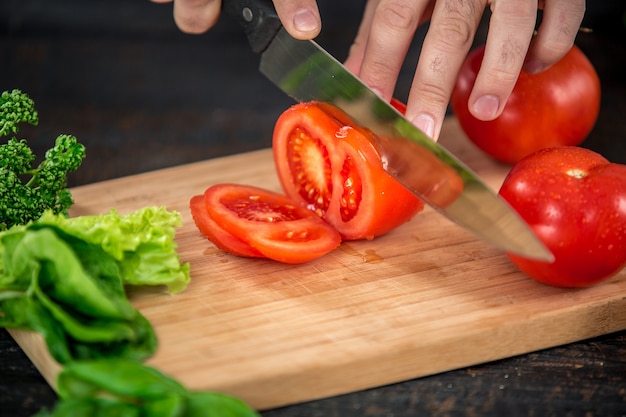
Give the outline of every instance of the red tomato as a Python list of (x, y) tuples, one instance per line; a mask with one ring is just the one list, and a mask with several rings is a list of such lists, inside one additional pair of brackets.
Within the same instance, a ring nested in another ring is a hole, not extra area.
[(501, 196), (511, 204), (529, 224), (555, 256), (554, 264), (532, 260), (509, 254), (509, 258), (524, 272), (539, 281), (549, 284), (568, 287), (583, 287), (602, 281), (618, 273), (626, 264), (626, 165), (610, 163), (600, 155), (587, 149), (576, 147), (557, 147), (539, 151), (522, 160), (514, 166), (506, 178), (499, 192)]
[(411, 219), (415, 214), (423, 209), (423, 203), (400, 184), (384, 170), (380, 156), (372, 139), (372, 133), (354, 124), (348, 116), (337, 108), (328, 104), (312, 102), (294, 105), (280, 116), (275, 127), (273, 139), (273, 150), (277, 173), (285, 193), (295, 201), (308, 207), (332, 225), (344, 239), (369, 239), (387, 232)]
[(390, 101), (390, 105), (403, 115), (405, 115), (407, 107), (405, 103), (393, 97)]
[[(342, 242), (339, 234), (316, 214), (285, 196), (255, 187), (235, 184), (220, 184), (209, 187), (204, 194), (204, 203), (209, 216), (223, 231), (237, 239), (244, 242), (267, 258), (287, 263), (301, 263), (315, 259), (335, 249)], [(203, 225), (208, 228), (213, 227), (209, 222)]]
[(514, 163), (537, 150), (550, 147), (579, 145), (591, 131), (597, 119), (600, 106), (600, 82), (596, 71), (581, 50), (575, 46), (557, 63), (543, 72), (532, 75), (522, 72), (501, 115), (493, 121), (480, 121), (469, 113), (468, 100), (484, 55), (484, 46), (471, 52), (462, 67), (455, 88), (451, 97), (451, 106), (462, 128), (470, 140), (486, 153), (494, 158), (506, 163)]
[[(369, 131), (370, 140), (376, 144), (381, 156), (389, 166), (393, 166), (395, 173), (400, 176), (411, 189), (416, 191), (424, 198), (440, 207), (445, 207), (454, 202), (462, 192), (464, 187), (464, 182), (455, 170), (441, 162), (434, 154), (413, 142), (406, 139), (379, 137), (372, 136)], [(402, 114), (406, 115), (406, 104), (392, 97), (390, 104)]]
[(191, 198), (190, 202), (190, 206), (192, 217), (198, 229), (203, 234), (220, 249), (238, 256), (249, 257), (265, 257), (259, 251), (252, 247), (247, 243), (224, 230), (217, 222), (212, 219), (208, 212), (203, 195), (196, 195)]

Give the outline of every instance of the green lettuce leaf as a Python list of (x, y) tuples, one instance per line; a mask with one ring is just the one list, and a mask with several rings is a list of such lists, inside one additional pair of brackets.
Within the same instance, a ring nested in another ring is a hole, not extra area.
[(68, 218), (48, 212), (38, 221), (12, 228), (0, 233), (0, 327), (31, 329), (42, 334), (53, 357), (61, 364), (83, 359), (116, 358), (142, 360), (154, 354), (157, 343), (156, 336), (150, 323), (129, 303), (124, 290), (124, 285), (166, 285), (173, 291), (182, 291), (189, 281), (189, 266), (180, 264), (174, 239), (175, 228), (181, 223), (180, 214), (155, 207), (149, 207), (128, 215), (119, 215), (115, 210), (103, 215)]
[(180, 213), (167, 210), (163, 207), (150, 206), (122, 216), (114, 209), (103, 215), (85, 216), (68, 218), (47, 212), (37, 221), (38, 225), (55, 225), (68, 234), (90, 243), (100, 245), (103, 250), (118, 261), (124, 284), (137, 285), (167, 285), (169, 290), (174, 293), (184, 290), (189, 282), (189, 264), (181, 264), (176, 250), (177, 246), (174, 240), (176, 228), (183, 223)]

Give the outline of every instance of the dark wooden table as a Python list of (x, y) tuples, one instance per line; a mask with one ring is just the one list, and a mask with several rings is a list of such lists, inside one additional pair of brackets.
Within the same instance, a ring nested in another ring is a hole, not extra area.
[[(292, 103), (256, 71), (257, 59), (247, 48), (247, 43), (234, 23), (223, 19), (213, 31), (201, 36), (182, 35), (174, 26), (169, 5), (154, 5), (145, 0), (57, 0), (51, 3), (34, 0), (3, 0), (0, 4), (0, 90), (20, 88), (36, 100), (41, 125), (20, 130), (39, 154), (49, 147), (58, 133), (72, 133), (88, 148), (88, 157), (78, 172), (70, 178), (73, 186), (270, 146), (273, 122)], [(504, 360), (360, 392), (264, 412), (265, 417), (366, 416), (626, 416), (626, 331)], [(618, 163), (626, 163), (626, 54), (625, 3), (621, 0), (589, 3), (585, 25), (594, 31), (580, 35), (577, 42), (595, 65), (603, 84), (602, 110), (597, 125), (584, 144)], [(0, 416), (28, 416), (55, 403), (55, 394), (5, 330), (0, 330)], [(360, 6), (348, 0), (320, 2), (325, 26), (319, 42), (340, 58), (344, 58), (359, 21)], [(412, 75), (408, 63), (398, 83), (398, 97), (405, 98)], [(414, 64), (419, 48), (419, 40), (410, 52), (408, 62)]]

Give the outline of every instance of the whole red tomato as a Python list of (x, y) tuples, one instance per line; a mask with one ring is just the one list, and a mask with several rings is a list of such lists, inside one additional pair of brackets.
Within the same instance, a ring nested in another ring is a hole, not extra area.
[(580, 49), (575, 46), (558, 62), (548, 69), (538, 74), (521, 73), (502, 114), (494, 121), (482, 121), (475, 118), (469, 111), (468, 100), (484, 55), (484, 46), (476, 49), (469, 54), (460, 71), (451, 99), (451, 106), (462, 128), (470, 140), (486, 153), (496, 159), (506, 163), (514, 163), (539, 149), (558, 146), (577, 146), (587, 137), (596, 122), (600, 106), (600, 82), (595, 69)]
[(578, 147), (557, 147), (539, 151), (523, 159), (514, 166), (504, 181), (499, 193), (524, 218), (555, 256), (553, 264), (508, 254), (511, 261), (525, 273), (541, 282), (563, 287), (584, 287), (604, 280), (618, 273), (626, 264), (626, 165), (613, 164), (597, 153)]

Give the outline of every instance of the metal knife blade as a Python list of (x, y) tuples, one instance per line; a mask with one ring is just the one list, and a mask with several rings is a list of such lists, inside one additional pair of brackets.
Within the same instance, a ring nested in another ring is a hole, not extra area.
[(290, 36), (281, 25), (270, 1), (260, 0), (225, 0), (223, 5), (226, 12), (237, 19), (244, 27), (253, 51), (261, 53), (260, 71), (289, 96), (300, 102), (315, 101), (330, 103), (340, 108), (358, 124), (365, 127), (383, 139), (378, 143), (387, 171), (409, 190), (446, 217), (483, 240), (500, 249), (526, 257), (552, 262), (553, 256), (518, 214), (470, 169), (442, 146), (433, 141), (363, 83), (314, 41), (297, 40)]

